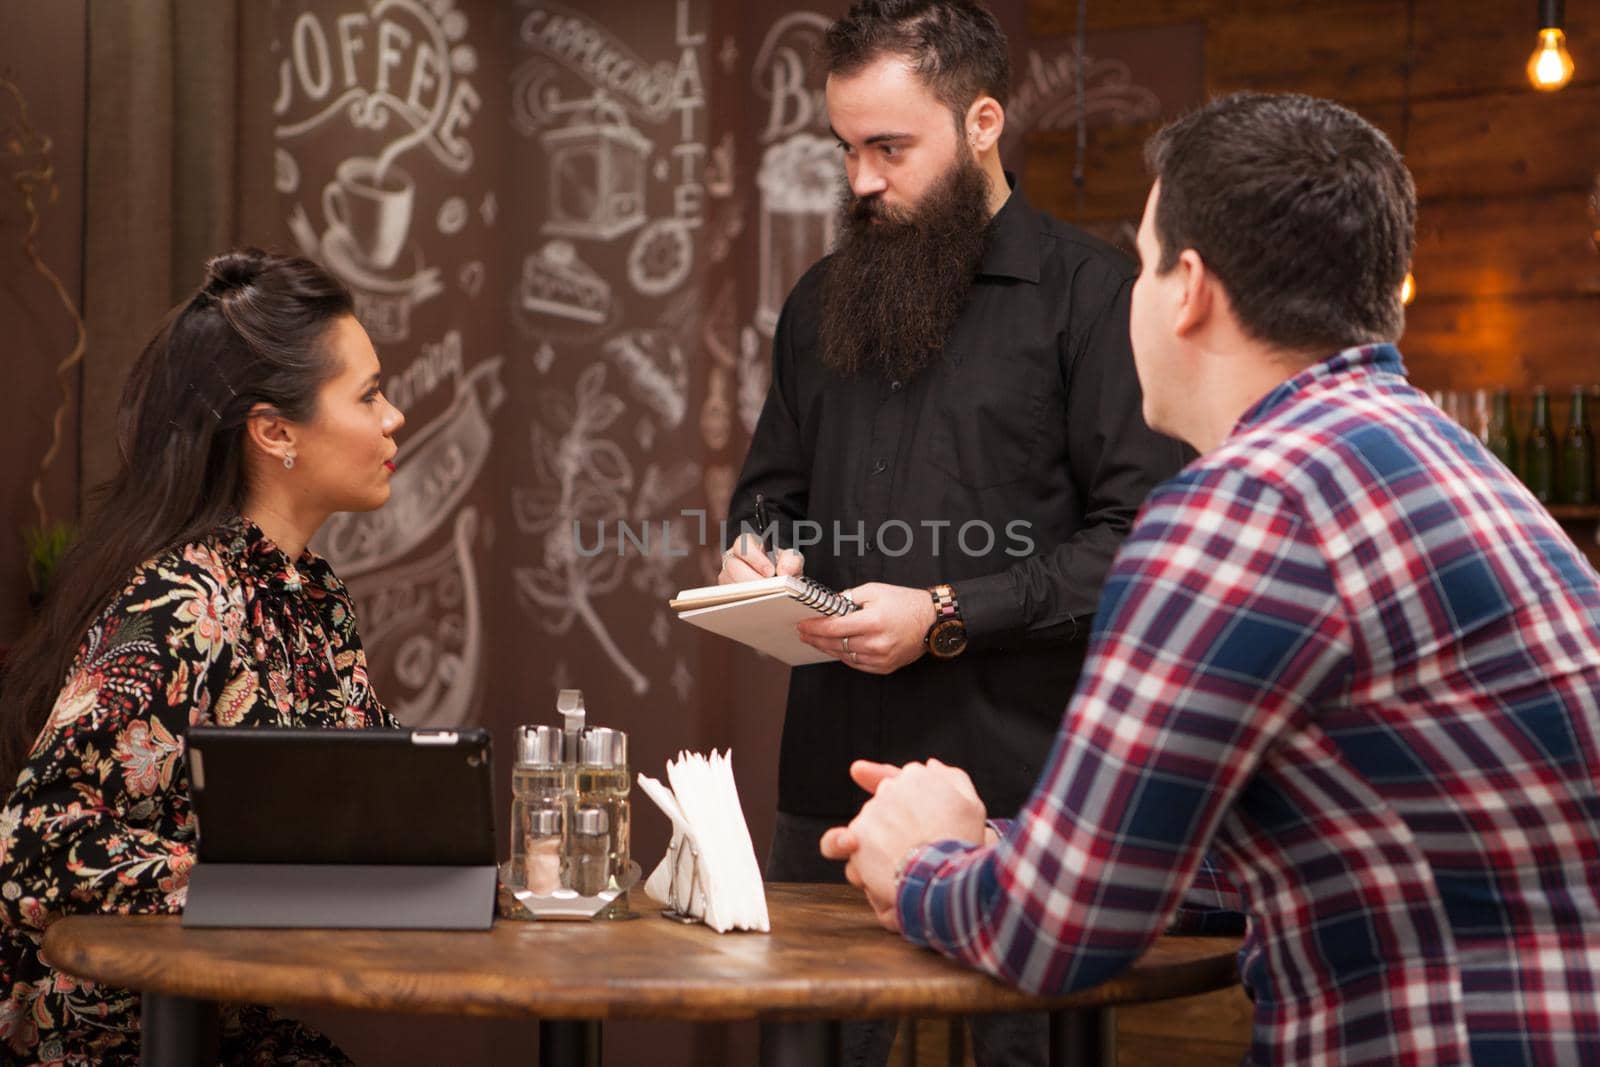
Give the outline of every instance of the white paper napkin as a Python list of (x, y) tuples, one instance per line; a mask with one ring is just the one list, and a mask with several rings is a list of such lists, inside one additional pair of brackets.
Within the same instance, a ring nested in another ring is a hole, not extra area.
[(731, 752), (725, 755), (713, 750), (711, 757), (683, 752), (666, 766), (670, 788), (640, 772), (638, 784), (673, 823), (673, 837), (667, 852), (645, 883), (645, 892), (655, 900), (677, 906), (719, 932), (735, 929), (766, 931), (770, 928), (763, 883), (732, 772)]

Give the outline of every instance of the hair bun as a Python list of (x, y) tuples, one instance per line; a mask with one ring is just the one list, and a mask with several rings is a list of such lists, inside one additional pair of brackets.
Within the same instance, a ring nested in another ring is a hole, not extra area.
[(250, 285), (262, 272), (269, 257), (259, 248), (250, 247), (232, 250), (213, 257), (206, 264), (206, 280), (202, 287), (203, 291), (215, 296)]

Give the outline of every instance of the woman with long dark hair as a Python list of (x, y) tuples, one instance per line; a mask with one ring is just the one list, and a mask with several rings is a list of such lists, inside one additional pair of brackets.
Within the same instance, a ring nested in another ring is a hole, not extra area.
[[(170, 913), (182, 910), (197, 837), (183, 747), (189, 724), (350, 728), (397, 725), (371, 691), (348, 592), (307, 543), (331, 512), (375, 509), (387, 500), (401, 414), (380, 394), (378, 359), (339, 280), (309, 261), (249, 249), (211, 259), (203, 287), (169, 314), (132, 369), (118, 415), (120, 464), (62, 569), (41, 616), (12, 652), (0, 700), (0, 789), (11, 789), (0, 810), (0, 1059), (93, 1065), (138, 1059), (138, 994), (74, 979), (55, 971), (38, 955), (43, 929), (67, 912)], [(238, 1006), (223, 1014), (223, 1059), (253, 1062), (346, 1062), (327, 1039), (262, 1007)]]

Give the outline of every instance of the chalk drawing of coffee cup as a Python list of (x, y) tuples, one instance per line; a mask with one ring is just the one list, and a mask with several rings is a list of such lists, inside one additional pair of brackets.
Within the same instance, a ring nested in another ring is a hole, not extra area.
[(323, 205), (331, 236), (335, 235), (346, 243), (349, 250), (371, 267), (382, 270), (393, 266), (405, 244), (413, 212), (414, 181), (399, 167), (390, 163), (385, 174), (376, 173), (376, 159), (354, 156), (337, 166), (335, 179), (323, 189)]

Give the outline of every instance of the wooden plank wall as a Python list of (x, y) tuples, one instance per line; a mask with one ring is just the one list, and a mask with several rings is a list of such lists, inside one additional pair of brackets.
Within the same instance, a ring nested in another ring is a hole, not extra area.
[[(1566, 28), (1576, 67), (1574, 82), (1555, 95), (1533, 91), (1523, 69), (1537, 37), (1535, 0), (1212, 0), (1089, 0), (1089, 31), (1202, 22), (1206, 34), (1205, 82), (1208, 95), (1243, 90), (1302, 92), (1336, 99), (1378, 124), (1403, 151), (1418, 186), (1417, 298), (1410, 307), (1402, 346), (1415, 383), (1428, 390), (1507, 387), (1523, 395), (1542, 383), (1560, 398), (1572, 385), (1600, 383), (1600, 261), (1589, 197), (1600, 196), (1600, 3), (1568, 3)], [(1031, 200), (1061, 217), (1099, 223), (1139, 219), (1148, 187), (1141, 145), (1159, 123), (1129, 127), (1090, 127), (1082, 192), (1070, 181), (1076, 153), (1073, 131), (1029, 136), (1025, 179)], [(1119, 1011), (1120, 1065), (1237, 1063), (1248, 1045), (1249, 1005), (1240, 992)], [(1029, 35), (1071, 36), (1077, 28), (1075, 0), (1029, 0)], [(1600, 559), (1592, 519), (1567, 527), (1594, 559)]]
[[(1303, 92), (1337, 99), (1371, 119), (1402, 147), (1417, 182), (1420, 204), (1415, 272), (1419, 289), (1402, 342), (1414, 381), (1428, 389), (1506, 386), (1518, 391), (1600, 382), (1600, 266), (1588, 204), (1600, 173), (1600, 4), (1567, 4), (1567, 32), (1578, 72), (1572, 84), (1555, 95), (1534, 92), (1523, 69), (1534, 44), (1537, 3), (1529, 0), (1103, 0), (1089, 0), (1089, 30), (1201, 22), (1206, 32), (1206, 89), (1210, 95), (1242, 89)], [(1027, 183), (1031, 199), (1063, 217), (1102, 220), (1138, 217), (1148, 185), (1140, 151), (1152, 125), (1090, 128), (1081, 214), (1070, 181), (1076, 146), (1072, 132), (1036, 134), (1028, 142)], [(1029, 29), (1033, 35), (1071, 35), (1077, 26), (1074, 0), (1030, 0)], [(1406, 105), (1408, 14), (1411, 22), (1409, 110)]]
[[(1302, 92), (1337, 99), (1374, 122), (1401, 148), (1417, 183), (1419, 206), (1415, 275), (1419, 286), (1401, 343), (1414, 382), (1428, 391), (1508, 388), (1514, 393), (1517, 425), (1526, 430), (1532, 389), (1549, 387), (1557, 428), (1563, 426), (1571, 387), (1600, 385), (1600, 22), (1600, 3), (1568, 3), (1565, 26), (1577, 73), (1567, 88), (1551, 95), (1531, 89), (1524, 69), (1536, 39), (1537, 0), (1088, 0), (1089, 32), (1199, 23), (1205, 31), (1205, 89), (1211, 95), (1240, 90)], [(1148, 188), (1141, 147), (1159, 123), (1090, 127), (1083, 190), (1073, 190), (1074, 132), (1030, 135), (1025, 176), (1031, 200), (1061, 217), (1091, 223), (1138, 220)], [(1077, 27), (1075, 0), (1028, 0), (1029, 36), (1071, 36)], [(1568, 532), (1599, 568), (1600, 522), (1591, 516), (1566, 521)]]

